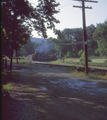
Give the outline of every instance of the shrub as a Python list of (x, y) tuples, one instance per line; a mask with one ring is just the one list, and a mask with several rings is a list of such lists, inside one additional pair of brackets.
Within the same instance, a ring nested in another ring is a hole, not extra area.
[(6, 56), (4, 57), (3, 58), (4, 62), (6, 58), (7, 61), (10, 61), (10, 58)]
[(81, 49), (78, 53), (79, 57), (80, 56), (83, 54), (83, 50)]
[[(85, 61), (84, 57), (80, 57), (79, 60), (79, 62), (85, 62)], [(88, 62), (92, 62), (93, 61), (89, 58), (88, 57)]]
[(10, 82), (11, 83), (8, 83), (2, 86), (2, 91), (6, 91), (10, 92), (13, 88), (14, 83)]
[(84, 57), (80, 57), (79, 60), (79, 62), (85, 62)]
[(66, 58), (70, 58), (71, 57), (71, 53), (70, 52), (66, 52), (68, 53), (65, 55)]
[[(83, 51), (81, 49), (81, 52), (80, 50), (78, 54), (81, 54), (81, 57), (79, 58), (79, 62), (85, 62), (85, 58), (84, 60), (85, 55)], [(88, 62), (92, 62), (93, 61), (89, 58), (88, 57)]]

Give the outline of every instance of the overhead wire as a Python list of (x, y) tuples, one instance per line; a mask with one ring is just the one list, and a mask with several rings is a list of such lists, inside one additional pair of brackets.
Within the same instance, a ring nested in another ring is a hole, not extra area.
[[(83, 41), (75, 43), (70, 43), (60, 44), (63, 46), (69, 45), (67, 46), (71, 45), (82, 44), (85, 42)], [(95, 41), (99, 38), (93, 38), (94, 39), (89, 39), (88, 38), (87, 43), (94, 41)], [(104, 38), (105, 37), (100, 37), (100, 38)]]

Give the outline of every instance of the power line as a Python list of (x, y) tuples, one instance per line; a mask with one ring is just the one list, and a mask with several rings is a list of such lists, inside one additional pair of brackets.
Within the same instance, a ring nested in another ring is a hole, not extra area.
[[(93, 42), (93, 41), (97, 42), (97, 40), (102, 39), (103, 39), (107, 38), (107, 35), (102, 36), (104, 37), (99, 37), (88, 39), (87, 38), (87, 43)], [(72, 45), (81, 44), (84, 42), (82, 40), (81, 42), (69, 43), (60, 44), (63, 46), (67, 46), (65, 45), (69, 46)], [(79, 38), (81, 38), (80, 36)]]
[[(83, 44), (83, 41), (75, 43), (70, 43), (60, 44), (63, 46), (67, 46), (65, 45), (69, 46), (79, 44)], [(97, 41), (93, 39), (90, 40), (87, 40), (87, 43), (94, 41)]]

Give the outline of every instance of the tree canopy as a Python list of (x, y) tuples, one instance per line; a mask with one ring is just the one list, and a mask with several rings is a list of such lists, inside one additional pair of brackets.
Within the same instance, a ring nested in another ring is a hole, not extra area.
[(102, 24), (97, 24), (97, 28), (94, 32), (93, 34), (93, 38), (96, 39), (98, 45), (98, 49), (97, 50), (100, 54), (102, 56), (107, 56), (107, 21), (106, 21)]
[[(57, 30), (55, 28), (55, 23), (59, 23), (59, 19), (58, 21), (54, 16), (54, 14), (56, 14), (60, 11), (55, 8), (60, 4), (55, 2), (57, 1), (53, 0), (39, 0), (37, 6), (32, 6), (32, 4), (27, 0), (2, 0), (1, 4), (2, 14), (1, 24), (2, 28), (2, 54), (8, 55), (9, 56), (10, 54), (12, 60), (13, 53), (13, 50), (17, 48), (17, 49), (21, 47), (20, 46), (26, 43), (31, 34), (32, 29), (36, 30), (37, 31), (39, 35), (43, 36), (45, 39), (47, 36), (47, 29), (53, 29), (53, 30), (55, 34)], [(11, 64), (12, 62), (11, 60)]]
[[(78, 52), (81, 50), (83, 50), (83, 30), (82, 28), (78, 28), (70, 29), (67, 28), (62, 31), (57, 31), (59, 36), (57, 39), (50, 38), (51, 41), (55, 44), (56, 48), (56, 49), (60, 51), (60, 54), (62, 54), (64, 58), (65, 57), (77, 57), (79, 56)], [(90, 26), (86, 27), (87, 33), (88, 50), (88, 55), (91, 56), (96, 56), (94, 55), (99, 56), (97, 55), (106, 56), (107, 54), (107, 21), (103, 22), (105, 23), (97, 24), (97, 26), (94, 26), (92, 23)]]

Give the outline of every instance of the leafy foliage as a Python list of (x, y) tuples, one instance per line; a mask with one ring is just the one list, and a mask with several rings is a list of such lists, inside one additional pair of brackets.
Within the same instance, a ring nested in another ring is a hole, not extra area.
[[(79, 57), (80, 55), (79, 62), (85, 62), (85, 55), (83, 50), (81, 49), (78, 53)], [(88, 57), (88, 62), (92, 62), (93, 61), (89, 58)]]
[(102, 24), (97, 24), (97, 28), (94, 32), (93, 34), (93, 38), (96, 39), (98, 45), (98, 49), (97, 50), (100, 54), (102, 56), (107, 56), (107, 21), (106, 21)]
[[(83, 47), (83, 29), (81, 28), (76, 28), (72, 29), (65, 29), (62, 31), (57, 31), (58, 37), (57, 39), (51, 38), (50, 38), (53, 43), (55, 44), (56, 48), (59, 52), (60, 57), (76, 57), (81, 56)], [(88, 56), (97, 56), (101, 55), (102, 56), (106, 56), (107, 52), (107, 40), (106, 42), (107, 38), (107, 22), (105, 21), (104, 23), (100, 24), (98, 24), (96, 28), (93, 24), (89, 26), (85, 29), (87, 29), (87, 34), (88, 50)], [(83, 59), (85, 58), (81, 58), (81, 61), (85, 60)], [(91, 61), (90, 59), (89, 61)]]
[(82, 48), (78, 53), (79, 56), (81, 56), (83, 52)]
[(39, 44), (37, 44), (33, 42), (31, 42), (30, 38), (29, 38), (26, 44), (22, 46), (20, 53), (20, 55), (26, 55), (24, 56), (31, 54), (35, 52), (35, 47)]
[(39, 32), (37, 33), (39, 34), (45, 38), (47, 37), (47, 35), (46, 31), (48, 28), (53, 29), (54, 32), (56, 33), (55, 25), (54, 24), (59, 22), (56, 18), (55, 20), (54, 14), (58, 13), (60, 11), (55, 9), (59, 4), (60, 3), (56, 3), (55, 0), (52, 0), (50, 3), (50, 0), (40, 0), (38, 1), (38, 5), (35, 7), (33, 7), (31, 3), (27, 0), (2, 0), (1, 4), (2, 12), (1, 27), (2, 25), (2, 54), (5, 55), (10, 56), (11, 60), (10, 67), (11, 70), (12, 68), (12, 64), (13, 50), (17, 50), (21, 48), (22, 45), (26, 43), (31, 34), (32, 28)]

